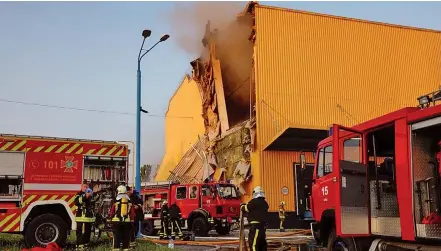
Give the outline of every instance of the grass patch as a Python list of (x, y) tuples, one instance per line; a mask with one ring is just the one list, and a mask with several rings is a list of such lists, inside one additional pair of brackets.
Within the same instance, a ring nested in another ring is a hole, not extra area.
[[(20, 251), (24, 248), (26, 248), (22, 235), (8, 234), (0, 234), (0, 250), (5, 251)], [(90, 250), (103, 251), (107, 251), (112, 249), (112, 243), (110, 239), (106, 236), (101, 239), (95, 242), (92, 241), (90, 244)], [(144, 241), (139, 241), (136, 250), (145, 251), (164, 251), (171, 250), (166, 247), (160, 246), (153, 243)], [(74, 250), (75, 234), (72, 234), (68, 239), (68, 247), (63, 250)]]

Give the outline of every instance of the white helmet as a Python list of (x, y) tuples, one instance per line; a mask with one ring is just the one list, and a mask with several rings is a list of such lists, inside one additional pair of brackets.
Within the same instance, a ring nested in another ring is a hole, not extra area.
[(126, 194), (127, 192), (126, 186), (122, 185), (120, 185), (117, 189), (117, 193), (120, 194)]
[(256, 198), (263, 197), (264, 199), (265, 195), (263, 189), (259, 186), (258, 186), (253, 189), (253, 193), (252, 194), (253, 198)]
[(165, 200), (161, 203), (164, 205), (166, 205), (168, 203), (167, 200)]
[(284, 201), (283, 200), (280, 204), (281, 206), (285, 206), (286, 205)]
[(254, 188), (252, 193), (254, 194), (257, 193), (263, 192), (263, 189), (259, 186), (258, 186)]

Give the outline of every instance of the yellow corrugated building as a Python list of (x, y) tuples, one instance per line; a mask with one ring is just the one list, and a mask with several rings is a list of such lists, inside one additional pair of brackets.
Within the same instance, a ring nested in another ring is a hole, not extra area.
[[(308, 151), (321, 139), (326, 136), (326, 132), (332, 123), (350, 126), (403, 107), (417, 105), (416, 97), (438, 89), (441, 84), (441, 32), (437, 31), (392, 25), (260, 5), (252, 2), (245, 9), (241, 16), (250, 15), (255, 19), (251, 35), (255, 36), (253, 48), (254, 69), (248, 90), (252, 90), (251, 106), (255, 106), (256, 133), (254, 149), (251, 155), (251, 168), (253, 176), (245, 187), (249, 195), (253, 186), (261, 185), (264, 189), (272, 212), (276, 211), (280, 202), (285, 200), (287, 211), (295, 211), (294, 164), (299, 162), (299, 150)], [(160, 170), (162, 177), (168, 176), (165, 159), (171, 163), (177, 162), (183, 153), (181, 148), (174, 146), (195, 139), (196, 131), (191, 137), (180, 128), (168, 124), (172, 121), (166, 120), (166, 154)], [(188, 91), (180, 88), (175, 96), (179, 95), (195, 109), (193, 116), (201, 111), (199, 92), (196, 87)], [(183, 103), (172, 101), (168, 112), (174, 109), (181, 117), (185, 110), (178, 107)], [(198, 133), (203, 134), (203, 120), (198, 120), (200, 124), (194, 123)], [(313, 163), (313, 154), (307, 151), (307, 162)], [(218, 100), (226, 97), (217, 94), (217, 104), (222, 104)]]
[(156, 175), (155, 180), (162, 181), (167, 180), (170, 174), (186, 152), (190, 149), (192, 144), (196, 144), (199, 135), (203, 135), (205, 131), (204, 123), (201, 115), (202, 105), (201, 96), (195, 81), (191, 79), (186, 75), (170, 100), (168, 109), (166, 113), (165, 126), (165, 154)]

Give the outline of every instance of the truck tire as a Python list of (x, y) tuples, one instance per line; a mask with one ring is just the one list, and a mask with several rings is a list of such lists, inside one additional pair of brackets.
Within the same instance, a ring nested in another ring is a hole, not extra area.
[(336, 231), (335, 229), (336, 228), (332, 229), (328, 237), (327, 247), (327, 251), (357, 251), (356, 246), (354, 239), (350, 238), (337, 238)]
[(27, 244), (31, 246), (45, 246), (51, 242), (55, 242), (61, 247), (65, 246), (66, 241), (68, 233), (68, 229), (67, 225), (59, 216), (52, 214), (43, 214), (33, 219), (28, 223), (24, 233), (24, 237)]
[(145, 220), (144, 222), (143, 220), (141, 231), (142, 234), (148, 236), (153, 236), (155, 235), (155, 231), (153, 223), (151, 220)]
[(206, 219), (203, 217), (196, 217), (192, 222), (191, 228), (195, 236), (200, 237), (204, 237), (208, 235), (209, 230), (208, 226), (209, 226), (207, 219)]
[(220, 235), (224, 235), (222, 236), (228, 235), (229, 235), (229, 234), (231, 230), (231, 225), (226, 225), (228, 226), (217, 226), (216, 228), (216, 232)]

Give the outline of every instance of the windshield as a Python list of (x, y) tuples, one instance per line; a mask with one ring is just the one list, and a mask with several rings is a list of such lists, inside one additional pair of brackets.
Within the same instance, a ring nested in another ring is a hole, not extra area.
[(238, 194), (236, 189), (235, 186), (231, 185), (219, 184), (217, 186), (218, 193), (220, 197), (225, 198), (238, 198)]

